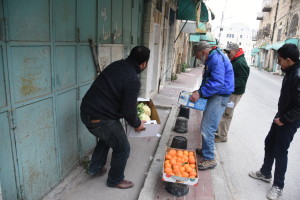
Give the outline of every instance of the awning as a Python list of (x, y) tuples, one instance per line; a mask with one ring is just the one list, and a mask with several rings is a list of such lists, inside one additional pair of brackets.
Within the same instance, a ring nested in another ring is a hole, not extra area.
[(259, 49), (266, 49), (266, 47), (270, 44), (267, 43), (262, 44), (260, 47), (259, 45)]
[(196, 34), (190, 34), (190, 42), (196, 42), (203, 41), (214, 42), (214, 43), (216, 42), (214, 36), (213, 37), (212, 33), (208, 32), (204, 35)]
[[(201, 1), (203, 0), (178, 0), (178, 6), (177, 15), (177, 19), (182, 20), (198, 21), (203, 22), (208, 22), (209, 20), (208, 8), (204, 2), (202, 2)], [(210, 9), (211, 14), (211, 18), (214, 19), (215, 17), (215, 16)], [(198, 9), (198, 8), (200, 4), (198, 3), (201, 2), (201, 3), (201, 9)], [(197, 17), (197, 10), (198, 12), (198, 20)], [(200, 12), (200, 20), (199, 17), (199, 10)]]
[(268, 44), (265, 48), (266, 50), (270, 50), (272, 48), (272, 44)]
[(210, 42), (215, 41), (215, 39), (211, 32), (208, 32), (204, 35), (200, 35), (200, 41), (212, 41)]
[(190, 36), (189, 41), (192, 42), (199, 42), (200, 40), (200, 35), (192, 34), (190, 34)]
[(260, 51), (260, 49), (258, 48), (253, 48), (251, 52), (253, 54), (261, 52)]
[(207, 42), (211, 45), (217, 45), (217, 41), (215, 40), (213, 41), (209, 41)]
[(271, 45), (273, 46), (271, 48), (275, 50), (277, 50), (284, 45), (285, 42), (277, 42)]
[(285, 39), (285, 44), (289, 43), (294, 44), (298, 47), (299, 41), (299, 39), (297, 38), (290, 38), (286, 40)]

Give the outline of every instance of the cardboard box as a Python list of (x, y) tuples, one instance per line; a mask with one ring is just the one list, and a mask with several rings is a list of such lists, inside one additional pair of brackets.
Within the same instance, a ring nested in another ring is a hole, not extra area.
[[(167, 174), (164, 171), (164, 163), (163, 165), (162, 174), (163, 172), (162, 180), (164, 181), (178, 183), (189, 185), (193, 185), (196, 186), (198, 184), (199, 176), (197, 161), (197, 158), (195, 150), (186, 150), (189, 152), (193, 152), (196, 161), (195, 166), (196, 164), (196, 172), (197, 174), (195, 178), (180, 177), (178, 176)], [(179, 150), (183, 150), (184, 152), (184, 149), (179, 149), (167, 147), (165, 154), (171, 149)], [(165, 157), (164, 162), (166, 159)]]
[(202, 98), (198, 99), (195, 103), (190, 101), (190, 98), (192, 94), (192, 92), (182, 91), (182, 93), (181, 91), (178, 99), (178, 103), (184, 106), (198, 110), (204, 111), (206, 106), (207, 100)]
[(138, 103), (143, 103), (149, 106), (151, 111), (151, 117), (150, 115), (151, 120), (146, 122), (145, 125), (145, 131), (142, 131), (139, 133), (134, 130), (136, 129), (132, 127), (128, 124), (125, 125), (125, 131), (128, 137), (141, 137), (160, 136), (159, 130), (161, 122), (154, 104), (152, 100), (150, 99), (146, 99), (138, 98)]

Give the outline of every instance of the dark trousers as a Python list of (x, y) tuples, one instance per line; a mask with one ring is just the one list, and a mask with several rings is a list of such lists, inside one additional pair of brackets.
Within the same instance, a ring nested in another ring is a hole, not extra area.
[(90, 117), (82, 112), (81, 114), (81, 119), (88, 129), (90, 133), (91, 133), (98, 138), (98, 142), (93, 152), (90, 166), (89, 171), (93, 173), (98, 173), (104, 165), (105, 166), (109, 149), (111, 148), (113, 149), (111, 161), (111, 167), (108, 174), (107, 185), (112, 186), (119, 184), (124, 178), (124, 172), (126, 165), (130, 152), (130, 146), (126, 135), (122, 125), (119, 120), (102, 120), (96, 123), (92, 123)]
[(269, 132), (265, 140), (265, 153), (264, 162), (261, 169), (260, 168), (261, 173), (268, 177), (272, 177), (271, 173), (273, 164), (275, 159), (275, 168), (273, 185), (284, 189), (284, 182), (288, 159), (288, 149), (291, 143), (296, 132), (300, 125), (300, 119), (291, 123), (286, 124), (282, 126), (278, 126), (277, 124), (273, 123)]

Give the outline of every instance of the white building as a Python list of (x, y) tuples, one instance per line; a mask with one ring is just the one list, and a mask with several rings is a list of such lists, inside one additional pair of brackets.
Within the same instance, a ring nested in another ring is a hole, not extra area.
[(223, 27), (220, 35), (220, 27), (215, 28), (215, 35), (219, 42), (221, 48), (225, 48), (227, 44), (231, 42), (239, 44), (240, 48), (242, 48), (243, 49), (245, 53), (245, 57), (247, 61), (248, 65), (252, 64), (251, 59), (251, 50), (252, 50), (255, 43), (252, 39), (253, 33), (254, 30), (250, 28), (245, 24), (237, 23), (227, 26), (223, 26)]

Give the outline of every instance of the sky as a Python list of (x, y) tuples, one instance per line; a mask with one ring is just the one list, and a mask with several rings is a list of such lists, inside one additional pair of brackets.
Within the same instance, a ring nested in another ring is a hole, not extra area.
[(248, 25), (249, 25), (249, 27), (254, 29), (258, 29), (259, 23), (258, 19), (256, 21), (257, 13), (262, 11), (262, 1), (264, 0), (207, 0), (205, 1), (204, 1), (208, 7), (212, 10), (216, 17), (216, 19), (210, 22), (212, 25), (212, 32), (216, 27), (221, 25), (222, 11), (224, 11), (223, 26), (225, 25), (228, 26), (232, 23), (244, 23)]

